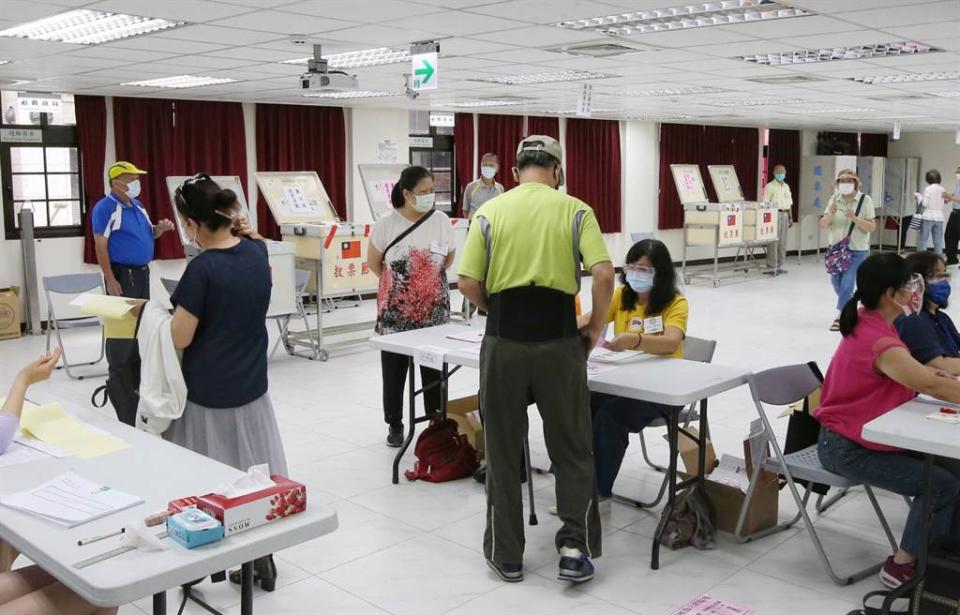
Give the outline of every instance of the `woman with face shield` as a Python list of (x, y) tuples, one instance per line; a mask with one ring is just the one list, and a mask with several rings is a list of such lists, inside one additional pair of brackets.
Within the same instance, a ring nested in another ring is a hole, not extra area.
[(837, 297), (836, 307), (838, 315), (830, 328), (831, 332), (839, 330), (840, 312), (853, 295), (859, 267), (869, 254), (870, 236), (876, 226), (874, 205), (871, 197), (860, 192), (860, 180), (852, 169), (845, 169), (839, 172), (836, 183), (837, 192), (829, 199), (826, 210), (820, 222), (821, 229), (829, 231), (829, 245), (833, 245), (845, 240), (849, 242), (848, 246), (851, 256), (850, 265), (846, 270), (831, 274), (831, 281)]
[[(834, 355), (823, 384), (821, 400), (816, 416), (821, 425), (818, 447), (819, 460), (826, 469), (839, 475), (885, 490), (913, 498), (899, 550), (887, 559), (880, 574), (881, 582), (895, 589), (914, 574), (914, 557), (919, 553), (922, 525), (923, 459), (908, 452), (864, 440), (861, 434), (865, 424), (911, 400), (920, 392), (952, 403), (960, 403), (960, 382), (951, 374), (920, 364), (911, 354), (894, 327), (894, 322), (904, 316), (910, 317), (923, 309), (925, 284), (922, 276), (915, 274), (900, 256), (888, 252), (868, 257), (858, 269), (856, 292), (843, 309), (840, 321), (841, 341)], [(932, 543), (957, 542), (960, 537), (960, 460), (939, 459), (933, 473), (934, 515), (929, 537)]]
[(943, 311), (947, 308), (951, 292), (950, 275), (947, 271), (943, 256), (930, 252), (918, 252), (909, 255), (906, 260), (913, 273), (923, 277), (925, 286), (922, 309), (916, 315), (900, 317), (895, 324), (899, 334), (916, 360), (928, 366), (960, 376), (960, 334), (951, 318)]

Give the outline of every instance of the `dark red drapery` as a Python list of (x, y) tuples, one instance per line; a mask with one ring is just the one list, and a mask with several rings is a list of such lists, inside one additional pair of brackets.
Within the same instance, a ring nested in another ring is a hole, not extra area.
[(792, 217), (795, 222), (798, 218), (798, 211), (800, 200), (800, 172), (801, 150), (801, 130), (769, 129), (767, 157), (770, 174), (769, 181), (772, 177), (772, 171), (775, 165), (783, 165), (786, 170), (787, 180), (794, 202), (792, 210)]
[(84, 241), (83, 258), (85, 263), (97, 263), (92, 232), (92, 212), (94, 204), (103, 196), (106, 137), (106, 113), (105, 98), (101, 96), (76, 95), (74, 99), (81, 166), (82, 170), (83, 196), (86, 212), (83, 218)]
[(860, 143), (859, 156), (870, 156), (887, 157), (888, 153), (888, 146), (889, 142), (887, 133), (860, 133)]
[(757, 195), (758, 167), (760, 153), (759, 130), (755, 128), (662, 124), (660, 131), (660, 144), (658, 222), (658, 229), (672, 229), (681, 228), (683, 224), (683, 209), (677, 193), (670, 168), (670, 164), (698, 164), (707, 190), (707, 197), (715, 203), (716, 199), (706, 166), (717, 164), (734, 164), (746, 200), (755, 200)]
[(621, 231), (622, 190), (621, 173), (621, 147), (619, 122), (610, 120), (572, 119), (567, 120), (565, 153), (566, 159), (566, 178), (568, 193), (584, 201), (593, 208), (603, 233), (616, 233)]
[[(346, 132), (343, 108), (336, 107), (267, 104), (258, 104), (256, 110), (257, 170), (267, 172), (316, 171), (340, 218), (346, 220)], [(259, 231), (264, 237), (280, 239), (279, 228), (261, 192), (258, 199), (257, 214)]]
[(454, 151), (457, 182), (457, 204), (462, 207), (461, 199), (466, 185), (474, 179), (474, 175), (477, 171), (477, 166), (473, 160), (474, 152), (474, 115), (470, 113), (456, 113), (454, 121)]
[(488, 152), (498, 155), (500, 171), (498, 175), (498, 179), (505, 189), (509, 190), (516, 185), (513, 177), (512, 170), (516, 163), (516, 149), (523, 137), (523, 116), (517, 116), (480, 114), (478, 121), (477, 140), (479, 157)]
[(527, 116), (527, 136), (532, 135), (540, 135), (549, 136), (559, 140), (560, 136), (559, 118), (555, 117), (533, 116)]
[[(241, 103), (131, 98), (114, 98), (114, 117), (117, 159), (129, 161), (149, 172), (142, 179), (141, 200), (154, 223), (163, 218), (174, 219), (174, 211), (166, 184), (166, 177), (191, 175), (200, 172), (216, 175), (238, 176), (245, 186), (247, 178), (245, 132)], [(157, 259), (183, 258), (182, 246), (175, 233), (166, 233), (157, 241), (156, 254)]]

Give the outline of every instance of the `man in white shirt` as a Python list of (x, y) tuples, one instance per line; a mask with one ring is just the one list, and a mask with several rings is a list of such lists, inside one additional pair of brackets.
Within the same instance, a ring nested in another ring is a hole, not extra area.
[(783, 165), (777, 164), (773, 170), (773, 180), (766, 185), (763, 194), (763, 201), (775, 204), (779, 210), (777, 231), (778, 241), (767, 244), (766, 249), (766, 262), (768, 270), (767, 275), (780, 275), (788, 272), (783, 268), (786, 253), (788, 229), (792, 226), (791, 212), (793, 201), (789, 185), (785, 182), (786, 170)]

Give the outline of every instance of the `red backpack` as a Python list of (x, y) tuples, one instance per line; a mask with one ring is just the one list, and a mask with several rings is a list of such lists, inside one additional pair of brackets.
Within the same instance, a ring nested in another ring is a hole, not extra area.
[(415, 446), (415, 455), (417, 459), (413, 470), (403, 473), (407, 479), (413, 481), (419, 479), (431, 482), (445, 482), (471, 476), (479, 466), (476, 451), (468, 441), (466, 436), (459, 434), (457, 423), (449, 419), (434, 419), (427, 428), (419, 437)]

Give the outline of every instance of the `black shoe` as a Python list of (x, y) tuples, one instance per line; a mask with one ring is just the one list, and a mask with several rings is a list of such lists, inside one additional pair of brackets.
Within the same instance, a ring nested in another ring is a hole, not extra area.
[[(272, 592), (276, 589), (277, 571), (272, 555), (254, 560), (254, 583), (260, 585), (261, 589), (267, 592)], [(229, 573), (229, 579), (231, 583), (238, 585), (242, 584), (242, 574), (241, 570), (234, 570)]]
[(594, 576), (595, 570), (593, 565), (588, 556), (576, 549), (569, 549), (565, 548), (561, 550), (561, 558), (559, 564), (558, 580), (580, 583), (591, 580)]
[(402, 423), (399, 424), (391, 425), (386, 440), (387, 447), (398, 448), (403, 444), (405, 437), (403, 425)]
[(494, 571), (501, 580), (510, 583), (520, 582), (524, 580), (524, 575), (522, 565), (518, 564), (497, 563), (488, 559), (487, 564), (490, 569)]

